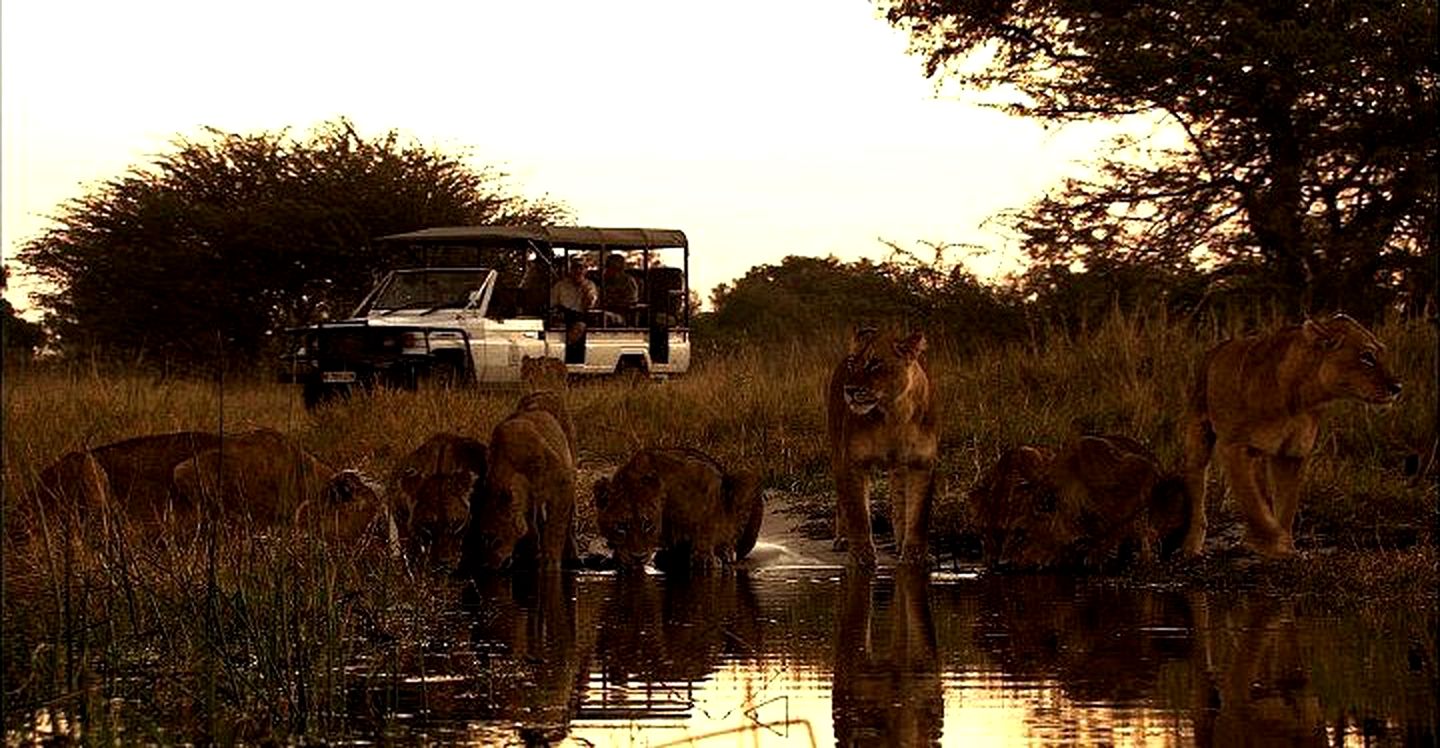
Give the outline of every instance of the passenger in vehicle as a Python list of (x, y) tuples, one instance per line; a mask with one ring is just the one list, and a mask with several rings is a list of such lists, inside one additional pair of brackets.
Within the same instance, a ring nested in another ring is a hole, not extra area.
[(630, 324), (631, 316), (639, 297), (639, 287), (635, 279), (626, 272), (626, 262), (624, 256), (619, 254), (610, 254), (606, 259), (604, 273), (602, 277), (602, 301), (607, 325), (621, 325)]
[(552, 287), (550, 301), (552, 306), (562, 315), (567, 333), (567, 343), (573, 344), (582, 339), (586, 328), (586, 313), (595, 306), (599, 295), (596, 285), (586, 277), (586, 264), (582, 257), (572, 257), (569, 261), (566, 275)]

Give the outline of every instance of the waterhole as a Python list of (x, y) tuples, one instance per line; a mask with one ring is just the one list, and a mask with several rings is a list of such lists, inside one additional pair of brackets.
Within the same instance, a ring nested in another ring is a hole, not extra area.
[(993, 576), (979, 573), (854, 575), (828, 565), (767, 568), (684, 580), (652, 575), (581, 574), (547, 578), (505, 577), (465, 585), (456, 603), (453, 624), (414, 671), (371, 674), (347, 696), (348, 732), (354, 738), (497, 744), (754, 746), (759, 745), (1434, 745), (1434, 617), (1394, 609), (1335, 615), (1320, 606), (1253, 594), (1121, 589), (1098, 582), (1058, 576)]

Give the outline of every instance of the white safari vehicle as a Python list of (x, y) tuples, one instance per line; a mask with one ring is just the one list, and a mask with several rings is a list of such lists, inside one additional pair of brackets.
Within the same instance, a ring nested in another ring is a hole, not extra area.
[[(380, 384), (411, 389), (427, 381), (456, 385), (519, 383), (525, 357), (547, 357), (563, 361), (569, 377), (629, 373), (660, 378), (685, 372), (690, 364), (688, 242), (679, 230), (536, 226), (467, 226), (434, 228), (379, 238), (403, 267), (389, 272), (356, 308), (350, 319), (287, 330), (299, 340), (281, 378), (303, 385), (305, 404), (312, 406), (338, 395)], [(584, 262), (598, 295), (593, 309), (576, 314), (551, 305), (552, 290), (570, 259)]]

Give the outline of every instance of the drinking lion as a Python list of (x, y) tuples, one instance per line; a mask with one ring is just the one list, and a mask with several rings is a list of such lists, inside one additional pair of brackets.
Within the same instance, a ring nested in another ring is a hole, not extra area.
[(764, 509), (757, 476), (747, 471), (727, 471), (712, 457), (698, 450), (650, 448), (638, 450), (610, 479), (600, 478), (593, 487), (599, 530), (612, 548), (613, 556), (623, 569), (642, 565), (655, 553), (657, 565), (669, 571), (703, 570), (744, 558), (756, 544)]
[(556, 392), (542, 391), (521, 397), (514, 412), (495, 426), (490, 440), (487, 471), (482, 490), (475, 492), (471, 502), (471, 519), (462, 554), (461, 570), (468, 573), (514, 565), (517, 559), (528, 564), (532, 559), (541, 570), (556, 571), (572, 546), (576, 479), (574, 430), (562, 398)]

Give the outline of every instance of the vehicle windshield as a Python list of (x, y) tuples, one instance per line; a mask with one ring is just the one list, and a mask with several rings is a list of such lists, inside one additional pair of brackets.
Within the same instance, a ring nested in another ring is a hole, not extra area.
[(420, 271), (399, 272), (392, 274), (384, 287), (379, 290), (369, 307), (369, 311), (390, 312), (401, 310), (418, 309), (428, 311), (465, 308), (471, 304), (471, 295), (482, 287), (490, 270), (478, 268), (460, 269), (431, 269)]

